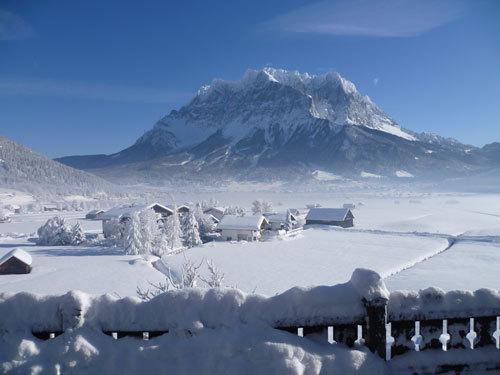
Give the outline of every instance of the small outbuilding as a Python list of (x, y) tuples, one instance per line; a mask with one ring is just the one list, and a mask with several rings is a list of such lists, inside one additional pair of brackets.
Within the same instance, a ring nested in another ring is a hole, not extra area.
[(223, 241), (257, 241), (261, 239), (263, 232), (267, 229), (269, 224), (266, 218), (262, 215), (237, 216), (235, 215), (225, 215), (217, 226), (217, 230), (220, 234), (219, 239)]
[(350, 209), (344, 208), (314, 208), (309, 211), (306, 217), (306, 225), (322, 225), (337, 226), (345, 228), (354, 227), (354, 216)]
[(269, 224), (269, 228), (274, 231), (283, 230), (289, 230), (297, 228), (297, 218), (290, 211), (282, 213), (278, 213), (264, 214)]
[(0, 275), (17, 274), (26, 274), (31, 272), (32, 268), (32, 258), (30, 254), (20, 248), (16, 248), (3, 256), (0, 260)]

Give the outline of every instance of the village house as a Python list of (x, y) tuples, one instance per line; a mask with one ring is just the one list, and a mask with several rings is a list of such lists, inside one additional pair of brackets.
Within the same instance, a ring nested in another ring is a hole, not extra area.
[[(297, 228), (298, 224), (297, 223), (297, 219), (290, 211), (282, 213), (268, 213), (264, 214), (269, 224), (269, 229), (273, 231), (285, 230), (289, 230)], [(289, 228), (287, 226), (289, 222)]]
[(204, 210), (203, 211), (204, 214), (212, 215), (214, 217), (219, 221), (223, 218), (225, 212), (225, 208), (223, 207), (211, 207)]
[(225, 215), (217, 226), (217, 230), (220, 234), (219, 239), (223, 241), (231, 241), (235, 240), (240, 241), (257, 241), (261, 239), (263, 233), (267, 228), (269, 223), (266, 218), (262, 215), (237, 216), (233, 215)]
[(312, 208), (309, 212), (306, 217), (306, 225), (314, 225), (312, 224), (322, 225), (337, 226), (345, 228), (354, 227), (354, 216), (350, 209), (344, 208)]
[(26, 274), (31, 272), (32, 266), (32, 259), (31, 255), (22, 249), (16, 248), (4, 255), (0, 260), (0, 275), (17, 274)]

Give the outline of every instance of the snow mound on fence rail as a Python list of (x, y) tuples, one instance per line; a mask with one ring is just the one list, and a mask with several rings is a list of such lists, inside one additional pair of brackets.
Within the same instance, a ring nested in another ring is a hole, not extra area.
[(204, 327), (214, 328), (248, 324), (274, 326), (296, 326), (312, 324), (355, 323), (363, 320), (365, 313), (363, 300), (371, 300), (387, 294), (385, 287), (378, 274), (367, 270), (357, 269), (349, 282), (332, 286), (322, 286), (306, 288), (293, 288), (279, 295), (268, 297), (257, 295), (248, 295), (238, 290), (230, 289), (190, 289), (171, 291), (160, 295), (147, 302), (143, 302), (136, 298), (128, 298), (118, 299), (110, 295), (94, 296), (77, 291), (73, 291), (61, 296), (42, 296), (28, 293), (8, 294), (0, 294), (0, 331), (63, 331), (69, 328), (86, 326), (105, 331), (136, 331), (188, 330), (192, 332)]
[(500, 315), (500, 295), (498, 291), (487, 289), (480, 289), (473, 292), (469, 291), (453, 291), (445, 292), (438, 288), (431, 287), (417, 292), (400, 291), (391, 293), (388, 305), (388, 314), (390, 320), (412, 320), (431, 319), (464, 318)]

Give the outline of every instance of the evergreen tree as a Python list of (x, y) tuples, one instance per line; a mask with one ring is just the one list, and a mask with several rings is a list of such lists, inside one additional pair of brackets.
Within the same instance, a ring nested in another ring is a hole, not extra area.
[(200, 245), (202, 242), (200, 236), (199, 228), (198, 223), (193, 212), (188, 212), (185, 216), (183, 222), (183, 226), (182, 230), (183, 234), (183, 245), (189, 248)]
[(140, 212), (139, 215), (141, 235), (143, 251), (144, 254), (154, 254), (154, 247), (156, 244), (156, 239), (159, 235), (159, 225), (160, 215), (155, 212), (151, 209), (147, 209)]
[(168, 217), (166, 225), (166, 231), (167, 233), (169, 246), (171, 251), (182, 247), (182, 233), (180, 221), (179, 216), (175, 203), (173, 209), (173, 214)]
[(70, 237), (71, 237), (70, 241), (72, 245), (78, 245), (82, 244), (85, 240), (84, 232), (83, 231), (79, 223), (77, 223), (71, 228)]
[(140, 225), (140, 218), (138, 213), (134, 212), (128, 221), (126, 222), (124, 238), (124, 243), (125, 253), (129, 255), (136, 255), (144, 253), (143, 248), (143, 243), (141, 230)]

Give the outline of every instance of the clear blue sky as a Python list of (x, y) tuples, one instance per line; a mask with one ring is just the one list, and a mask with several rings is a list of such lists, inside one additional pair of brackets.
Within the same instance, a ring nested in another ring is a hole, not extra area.
[(0, 134), (16, 140), (52, 157), (73, 154), (112, 153), (130, 145), (160, 117), (187, 102), (200, 86), (216, 78), (237, 79), (249, 68), (258, 68), (268, 65), (313, 73), (335, 70), (355, 83), (360, 91), (368, 95), (403, 126), (416, 131), (430, 131), (476, 145), (500, 140), (500, 1), (484, 0), (463, 1), (459, 0), (355, 0), (349, 1), (261, 0), (144, 1), (56, 0), (0, 0)]

